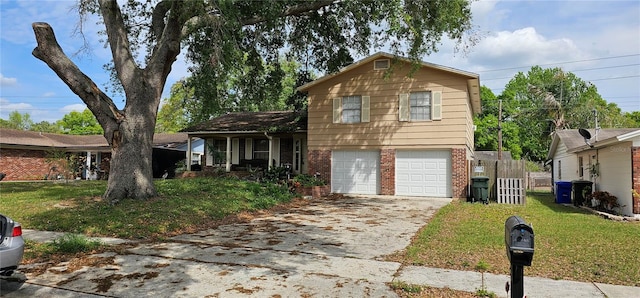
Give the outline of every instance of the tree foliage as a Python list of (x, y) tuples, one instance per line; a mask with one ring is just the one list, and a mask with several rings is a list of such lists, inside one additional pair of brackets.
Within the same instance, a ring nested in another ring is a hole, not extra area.
[(476, 134), (477, 148), (495, 150), (497, 143), (496, 131), (498, 118), (498, 101), (502, 100), (502, 112), (503, 144), (506, 150), (511, 150), (514, 157), (519, 156), (519, 151), (525, 159), (533, 161), (544, 161), (551, 142), (551, 135), (555, 130), (564, 129), (591, 128), (595, 125), (595, 113), (598, 114), (599, 126), (603, 128), (611, 128), (628, 127), (630, 123), (629, 119), (625, 118), (616, 104), (607, 102), (599, 95), (595, 86), (581, 79), (571, 72), (566, 72), (559, 68), (552, 68), (544, 69), (538, 66), (534, 66), (526, 74), (521, 72), (515, 75), (508, 83), (502, 93), (496, 97), (489, 91), (483, 89), (481, 96), (483, 101), (483, 114), (475, 120), (479, 128)]
[(69, 113), (64, 115), (62, 119), (57, 122), (60, 127), (62, 127), (64, 133), (68, 134), (77, 135), (98, 135), (103, 133), (103, 130), (90, 110), (84, 109), (82, 112), (72, 111)]
[[(295, 89), (301, 85), (313, 79), (307, 72), (300, 69), (298, 62), (282, 59), (277, 63), (281, 73), (276, 81), (267, 72), (261, 77), (254, 77), (258, 74), (252, 72), (253, 67), (246, 66), (233, 75), (226, 78), (228, 82), (219, 82), (218, 99), (214, 101), (203, 94), (204, 101), (195, 96), (198, 85), (192, 82), (197, 79), (190, 77), (175, 83), (171, 88), (171, 93), (169, 98), (164, 99), (159, 111), (156, 126), (156, 132), (176, 132), (188, 126), (228, 112), (245, 111), (268, 111), (291, 110), (302, 110), (306, 108), (306, 96), (301, 96)], [(265, 65), (266, 69), (273, 66)]]

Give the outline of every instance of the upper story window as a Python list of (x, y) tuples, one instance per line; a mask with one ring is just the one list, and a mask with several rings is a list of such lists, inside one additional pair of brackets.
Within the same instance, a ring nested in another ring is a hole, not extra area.
[(369, 122), (370, 106), (370, 96), (352, 95), (336, 98), (333, 99), (333, 123), (354, 123)]
[(410, 93), (410, 109), (409, 107), (411, 121), (424, 120), (431, 120), (431, 94), (430, 90), (425, 92), (414, 92)]
[(342, 116), (341, 123), (356, 123), (361, 122), (361, 113), (362, 101), (361, 96), (347, 96), (342, 98)]
[(399, 121), (414, 121), (437, 120), (442, 120), (442, 91), (419, 91), (399, 95)]

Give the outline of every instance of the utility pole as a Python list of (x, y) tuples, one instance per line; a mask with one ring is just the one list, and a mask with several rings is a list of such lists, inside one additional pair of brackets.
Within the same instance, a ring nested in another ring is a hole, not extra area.
[(498, 126), (498, 160), (502, 160), (502, 124), (501, 126), (502, 120), (502, 99), (499, 99), (499, 107)]

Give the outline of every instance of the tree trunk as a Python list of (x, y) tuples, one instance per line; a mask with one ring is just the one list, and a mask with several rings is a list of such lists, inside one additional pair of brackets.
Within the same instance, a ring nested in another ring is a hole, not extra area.
[(114, 133), (114, 141), (111, 146), (112, 158), (110, 162), (110, 169), (107, 188), (103, 198), (113, 205), (123, 198), (144, 199), (156, 196), (156, 190), (153, 183), (152, 160), (153, 147), (152, 149), (153, 130), (154, 126), (138, 126), (130, 124), (127, 120), (120, 125), (120, 130)]
[[(47, 64), (69, 87), (73, 92), (79, 96), (95, 116), (104, 130), (104, 136), (111, 148), (112, 157), (110, 163), (109, 181), (104, 197), (108, 201), (113, 204), (124, 198), (146, 199), (157, 195), (153, 182), (152, 159), (154, 130), (158, 108), (162, 91), (168, 70), (161, 72), (154, 68), (142, 70), (129, 65), (129, 75), (125, 89), (127, 103), (123, 110), (118, 109), (110, 98), (100, 90), (92, 80), (78, 69), (76, 65), (66, 56), (58, 44), (52, 29), (47, 23), (34, 23), (33, 27), (38, 45), (33, 51), (33, 55)], [(162, 68), (165, 64), (159, 63), (157, 68)]]
[(157, 195), (153, 180), (152, 158), (153, 154), (153, 139), (157, 112), (160, 100), (160, 96), (163, 85), (154, 84), (154, 80), (146, 80), (147, 76), (144, 71), (137, 71), (140, 73), (127, 91), (127, 103), (124, 110), (124, 118), (116, 129), (104, 132), (112, 137), (110, 143), (112, 156), (107, 189), (103, 198), (113, 205), (123, 198), (146, 199)]

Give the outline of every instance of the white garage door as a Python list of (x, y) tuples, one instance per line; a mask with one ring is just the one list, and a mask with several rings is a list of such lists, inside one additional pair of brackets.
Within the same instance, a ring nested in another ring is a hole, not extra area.
[(377, 194), (379, 189), (378, 185), (379, 175), (379, 152), (375, 151), (332, 151), (331, 180), (331, 184), (332, 192), (337, 193), (368, 194)]
[(417, 196), (442, 197), (451, 197), (451, 156), (450, 151), (396, 151), (396, 187), (395, 189), (396, 195)]

